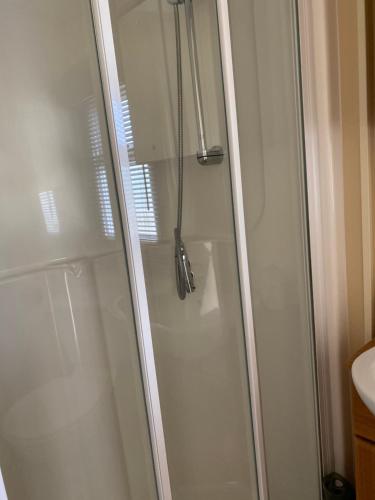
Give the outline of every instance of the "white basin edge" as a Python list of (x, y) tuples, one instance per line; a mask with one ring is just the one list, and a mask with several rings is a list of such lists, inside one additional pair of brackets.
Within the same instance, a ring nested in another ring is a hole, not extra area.
[(352, 366), (352, 379), (355, 387), (360, 397), (363, 402), (373, 415), (375, 415), (375, 347), (363, 353), (355, 360)]

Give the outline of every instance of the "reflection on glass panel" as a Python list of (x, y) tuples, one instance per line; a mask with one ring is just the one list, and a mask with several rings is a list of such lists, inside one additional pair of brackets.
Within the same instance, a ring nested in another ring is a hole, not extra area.
[(122, 121), (122, 126), (123, 132), (126, 142), (128, 148), (128, 152), (130, 156), (130, 160), (134, 160), (134, 136), (132, 122), (131, 118), (130, 107), (125, 85), (121, 83), (120, 88), (121, 101)]
[(0, 192), (0, 232), (2, 243), (0, 266), (0, 466), (9, 500), (156, 500), (157, 496), (125, 255), (120, 235), (119, 212), (113, 175), (90, 4), (85, 0), (3, 0), (0, 20), (0, 57), (4, 78), (0, 78), (0, 154), (2, 161)]
[(93, 164), (95, 169), (96, 183), (99, 200), (101, 220), (104, 234), (107, 238), (115, 238), (115, 230), (111, 203), (107, 175), (106, 168), (104, 162), (104, 155), (101, 134), (100, 124), (98, 112), (96, 106), (94, 97), (87, 99), (88, 107), (88, 124), (89, 140)]
[(96, 179), (100, 205), (102, 223), (105, 236), (109, 238), (115, 238), (115, 230), (112, 211), (108, 182), (106, 170), (103, 165), (98, 165), (96, 168)]
[(149, 164), (133, 165), (131, 163), (130, 170), (132, 185), (133, 197), (136, 213), (139, 236), (141, 241), (156, 241), (158, 238), (156, 195), (152, 174), (152, 169)]
[[(139, 239), (152, 240), (152, 244), (141, 244), (152, 330), (152, 334), (173, 498), (180, 500), (256, 500), (257, 492), (251, 429), (251, 420), (235, 246), (228, 157), (221, 164), (205, 168), (196, 163), (197, 133), (186, 35), (182, 37), (184, 104), (184, 165), (183, 210), (184, 240), (195, 275), (197, 290), (183, 301), (176, 294), (174, 232), (177, 216), (178, 163), (176, 156), (177, 121), (176, 62), (176, 43), (173, 8), (168, 1), (148, 0), (126, 3), (116, 0), (110, 0), (117, 62), (122, 88), (124, 135), (127, 139), (132, 179), (132, 192), (137, 212)], [(204, 98), (207, 135), (210, 143), (225, 145), (226, 134), (215, 0), (195, 1), (199, 58), (206, 63), (200, 67), (202, 93)], [(181, 6), (181, 22), (185, 15)]]
[(154, 183), (153, 174), (153, 170), (149, 164), (137, 164), (135, 156), (135, 143), (129, 102), (126, 91), (125, 84), (120, 85), (122, 112), (122, 125), (120, 129), (124, 137), (127, 145), (130, 169), (130, 175), (132, 183), (133, 198), (139, 233), (140, 241), (156, 241), (158, 238), (157, 209), (157, 194)]
[(40, 192), (39, 195), (40, 203), (43, 214), (46, 229), (48, 233), (59, 233), (60, 229), (59, 221), (57, 211), (55, 199), (53, 191)]

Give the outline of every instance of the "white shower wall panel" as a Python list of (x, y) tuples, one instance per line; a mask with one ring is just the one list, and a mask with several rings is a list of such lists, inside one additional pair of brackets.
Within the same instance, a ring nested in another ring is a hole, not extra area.
[[(2, 384), (2, 395), (0, 399), (1, 443), (8, 459), (2, 470), (10, 496), (15, 488), (15, 498), (20, 498), (17, 489), (22, 485), (25, 497), (36, 500), (90, 498), (100, 500), (110, 492), (111, 498), (122, 500), (128, 487), (124, 470), (124, 456), (109, 363), (94, 280), (92, 264), (83, 259), (4, 281), (0, 284), (0, 302), (2, 325), (0, 344), (0, 368)], [(58, 486), (63, 483), (67, 486), (63, 490)], [(13, 305), (19, 303), (19, 310)]]

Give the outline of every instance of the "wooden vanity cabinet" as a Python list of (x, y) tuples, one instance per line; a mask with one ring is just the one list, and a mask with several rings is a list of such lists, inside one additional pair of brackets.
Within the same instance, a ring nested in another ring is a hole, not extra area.
[(375, 500), (375, 444), (358, 437), (354, 437), (354, 448), (356, 460), (355, 475), (356, 473), (356, 496), (357, 500)]
[[(353, 384), (352, 385), (352, 410), (353, 430), (355, 461), (356, 491), (356, 496), (357, 500), (375, 500), (375, 418), (361, 400)], [(355, 356), (354, 360), (363, 352), (375, 346), (375, 341), (371, 341)]]

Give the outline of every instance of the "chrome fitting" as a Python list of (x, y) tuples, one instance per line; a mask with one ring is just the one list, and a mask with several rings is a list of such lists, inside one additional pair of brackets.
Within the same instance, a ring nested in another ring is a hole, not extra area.
[(209, 165), (218, 164), (222, 163), (224, 156), (223, 148), (220, 146), (214, 146), (207, 151), (199, 151), (197, 154), (197, 158), (198, 162), (202, 165)]

